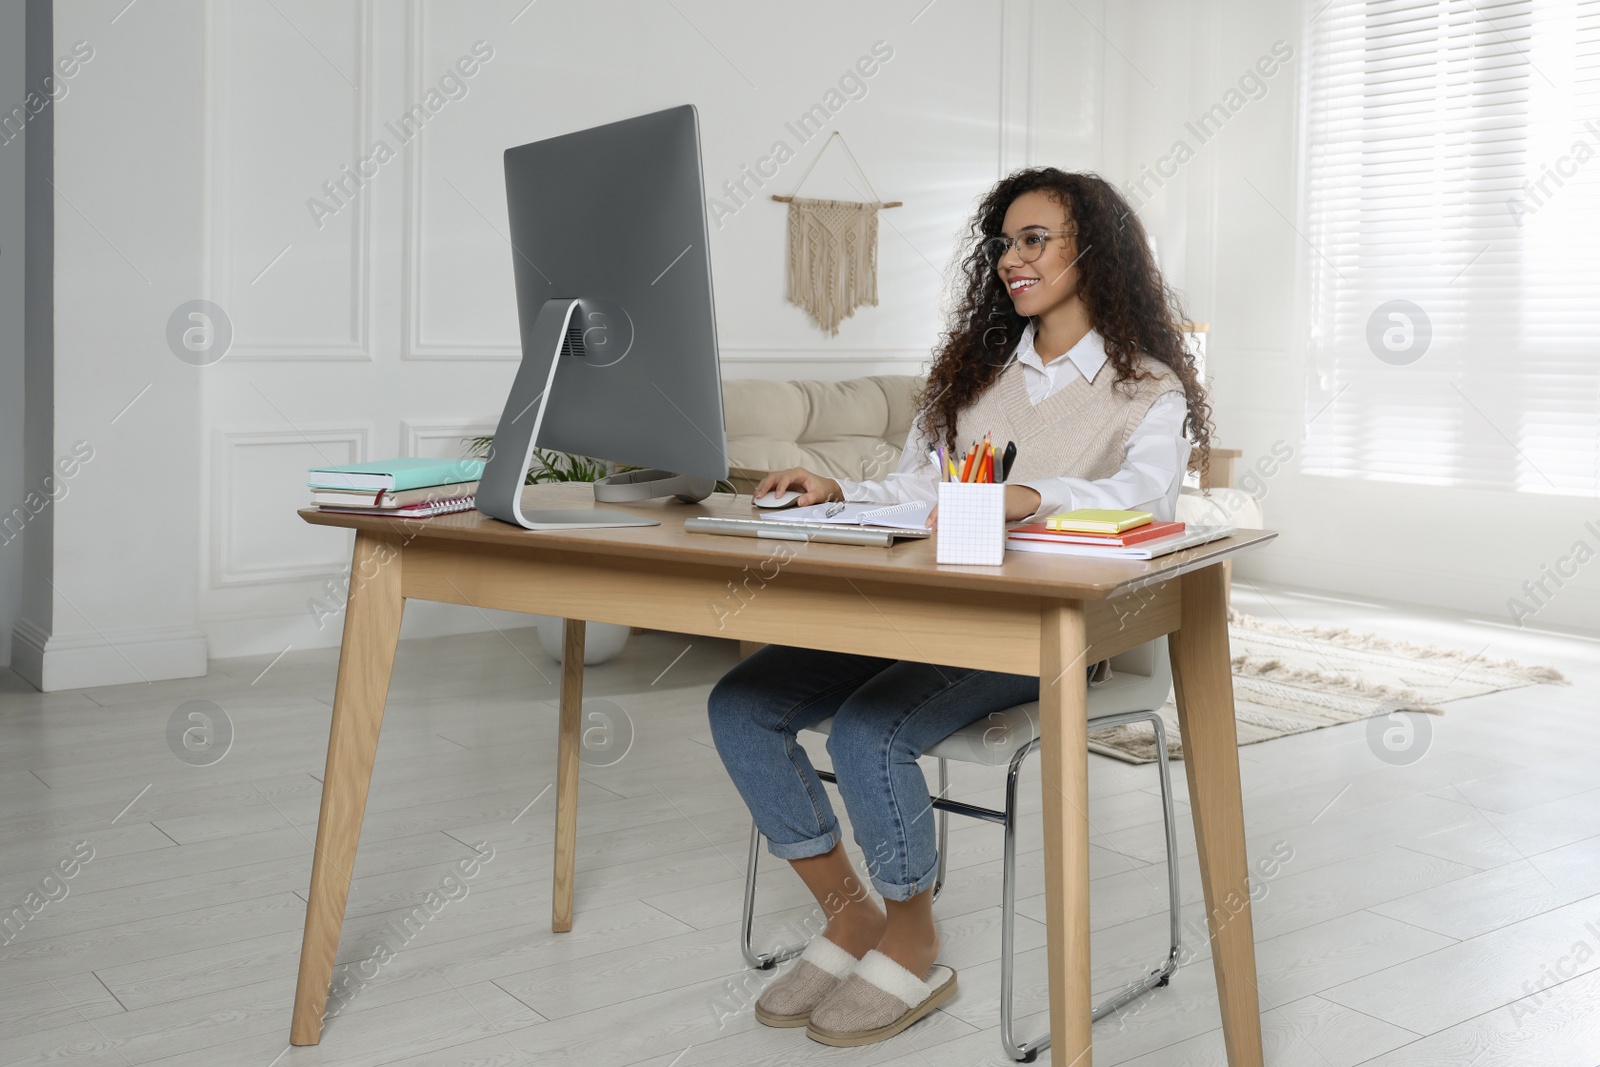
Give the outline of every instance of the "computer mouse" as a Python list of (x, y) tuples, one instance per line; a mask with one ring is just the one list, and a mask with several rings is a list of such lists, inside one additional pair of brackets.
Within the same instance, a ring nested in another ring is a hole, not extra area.
[(804, 493), (791, 489), (780, 493), (773, 492), (753, 498), (754, 506), (766, 508), (776, 508), (789, 506)]

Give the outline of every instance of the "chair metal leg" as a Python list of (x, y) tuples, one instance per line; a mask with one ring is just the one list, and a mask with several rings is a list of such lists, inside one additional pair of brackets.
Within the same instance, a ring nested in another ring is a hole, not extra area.
[(1155, 733), (1167, 849), (1168, 871), (1170, 943), (1168, 955), (1159, 966), (1125, 988), (1119, 993), (1096, 1007), (1093, 1017), (1097, 1021), (1153, 989), (1166, 986), (1177, 969), (1181, 950), (1180, 897), (1177, 866), (1178, 862), (1174, 804), (1171, 791), (1169, 762), (1164, 724), (1155, 711), (1145, 711), (1091, 720), (1091, 728), (1145, 721), (1151, 722)]
[[(1158, 712), (1146, 711), (1099, 717), (1090, 721), (1089, 728), (1099, 728), (1149, 720), (1155, 730), (1167, 847), (1170, 927), (1170, 948), (1164, 963), (1093, 1009), (1092, 1017), (1096, 1022), (1154, 988), (1166, 986), (1177, 967), (1181, 950), (1180, 895), (1177, 868), (1178, 864), (1175, 818), (1165, 729)], [(1003, 865), (1001, 1008), (1001, 1039), (1003, 1048), (1014, 1061), (1031, 1062), (1051, 1043), (1048, 1033), (1030, 1042), (1016, 1042), (1013, 1027), (1013, 967), (1015, 832), (1015, 801), (1017, 774), (1022, 760), (1039, 746), (1037, 739), (1014, 756), (1008, 771), (1005, 808), (1005, 849)]]
[[(932, 900), (936, 902), (941, 894), (947, 872), (948, 838), (948, 810), (940, 808), (937, 815), (938, 824), (937, 833), (937, 866), (936, 879), (932, 893)], [(938, 791), (935, 796), (940, 799), (947, 798), (949, 789), (948, 758), (938, 757), (939, 781)]]
[(753, 819), (745, 884), (743, 915), (741, 927), (741, 948), (745, 959), (752, 968), (759, 970), (769, 970), (786, 961), (799, 955), (804, 949), (804, 944), (785, 946), (766, 953), (756, 953), (752, 945), (755, 892), (762, 835)]
[[(746, 873), (743, 915), (741, 926), (741, 950), (750, 968), (768, 970), (801, 954), (805, 944), (783, 946), (766, 953), (757, 953), (753, 947), (753, 923), (755, 892), (762, 835), (753, 820)], [(942, 891), (947, 870), (949, 809), (937, 807), (938, 863), (932, 899), (937, 901)], [(949, 786), (948, 759), (938, 758), (939, 789), (930, 801), (948, 804), (966, 814), (993, 817), (996, 813), (946, 801)], [(832, 772), (823, 771), (818, 774), (825, 782), (837, 782)]]
[(1151, 721), (1156, 735), (1164, 816), (1169, 889), (1170, 942), (1168, 963), (1160, 985), (1165, 985), (1177, 968), (1181, 947), (1181, 899), (1178, 871), (1179, 862), (1175, 807), (1169, 767), (1169, 756), (1164, 724), (1158, 714), (1152, 714)]
[(1027, 755), (1038, 749), (1039, 741), (1035, 739), (1018, 751), (1011, 760), (1007, 771), (1003, 827), (1004, 837), (1002, 898), (1000, 1030), (1002, 1046), (1009, 1057), (1020, 1062), (1033, 1062), (1041, 1050), (1050, 1046), (1049, 1032), (1034, 1041), (1018, 1043), (1015, 1039), (1013, 1021), (1014, 1004), (1013, 983), (1015, 904), (1016, 824), (1016, 797), (1018, 777), (1021, 764)]
[[(1040, 746), (1036, 738), (1013, 755), (1008, 768), (1003, 812), (948, 800), (948, 762), (939, 759), (939, 791), (931, 800), (938, 813), (938, 868), (932, 896), (937, 900), (944, 884), (948, 851), (948, 813), (953, 812), (1001, 824), (1004, 832), (1002, 908), (1001, 1039), (1007, 1055), (1018, 1062), (1032, 1062), (1051, 1043), (1048, 1033), (1028, 1043), (1014, 1040), (1014, 956), (1017, 783), (1021, 763)], [(1175, 810), (1165, 729), (1158, 712), (1141, 711), (1090, 719), (1089, 728), (1101, 728), (1148, 720), (1155, 731), (1167, 848), (1170, 928), (1170, 945), (1166, 961), (1093, 1010), (1096, 1022), (1141, 995), (1166, 984), (1176, 970), (1181, 952), (1181, 926)], [(785, 946), (764, 954), (755, 952), (752, 945), (755, 890), (761, 839), (759, 828), (752, 822), (741, 936), (742, 954), (753, 969), (767, 970), (801, 954), (805, 944)], [(818, 773), (824, 781), (836, 781), (830, 771)]]

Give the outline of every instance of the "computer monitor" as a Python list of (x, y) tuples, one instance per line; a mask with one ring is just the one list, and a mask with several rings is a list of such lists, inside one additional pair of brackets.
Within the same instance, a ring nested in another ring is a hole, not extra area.
[(653, 525), (616, 509), (523, 510), (519, 499), (535, 446), (649, 469), (620, 472), (594, 484), (595, 499), (607, 503), (673, 495), (690, 503), (707, 497), (728, 471), (696, 108), (686, 105), (510, 148), (504, 154), (510, 234), (523, 356), (479, 484), (476, 507), (487, 515), (531, 529)]

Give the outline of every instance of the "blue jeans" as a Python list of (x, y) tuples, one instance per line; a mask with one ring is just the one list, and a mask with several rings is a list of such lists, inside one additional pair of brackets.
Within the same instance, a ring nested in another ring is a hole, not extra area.
[(819, 776), (795, 737), (798, 731), (834, 715), (827, 745), (839, 789), (875, 888), (887, 900), (904, 901), (932, 887), (937, 869), (936, 833), (927, 784), (917, 760), (926, 748), (993, 712), (1038, 699), (1039, 678), (1025, 676), (767, 644), (737, 665), (714, 686), (707, 704), (715, 747), (775, 856), (796, 860), (830, 852), (843, 837)]

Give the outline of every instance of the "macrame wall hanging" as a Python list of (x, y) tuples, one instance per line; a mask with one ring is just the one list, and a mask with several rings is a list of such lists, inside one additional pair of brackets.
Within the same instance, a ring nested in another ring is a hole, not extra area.
[(796, 184), (796, 193), (834, 138), (838, 138), (874, 200), (869, 202), (846, 201), (773, 195), (772, 200), (788, 203), (788, 249), (787, 300), (805, 310), (820, 327), (836, 337), (840, 322), (861, 305), (878, 306), (877, 285), (878, 209), (901, 206), (902, 201), (882, 202), (837, 129)]

